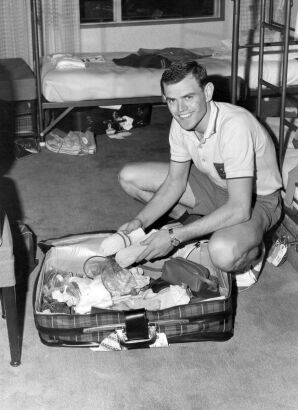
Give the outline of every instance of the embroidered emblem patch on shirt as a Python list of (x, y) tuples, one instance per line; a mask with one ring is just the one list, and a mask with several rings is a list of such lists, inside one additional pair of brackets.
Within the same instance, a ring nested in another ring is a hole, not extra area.
[(217, 172), (221, 179), (226, 179), (226, 175), (224, 167), (224, 164), (222, 163), (214, 163), (214, 166)]

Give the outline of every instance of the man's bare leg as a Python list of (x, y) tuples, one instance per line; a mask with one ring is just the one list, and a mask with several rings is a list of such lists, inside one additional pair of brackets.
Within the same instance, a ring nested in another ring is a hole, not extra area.
[[(129, 163), (123, 167), (119, 174), (119, 182), (124, 191), (129, 195), (137, 200), (141, 201), (143, 203), (148, 203), (165, 180), (168, 172), (169, 164), (164, 162), (141, 162), (139, 163)], [(171, 211), (170, 216), (175, 219), (177, 219), (184, 214), (186, 210), (185, 206), (189, 207), (193, 207), (195, 203), (195, 198), (188, 184), (187, 187), (179, 202)]]
[(261, 255), (261, 247), (263, 236), (265, 232), (265, 227), (261, 218), (257, 217), (252, 220), (227, 228), (216, 231), (212, 236), (209, 242), (209, 251), (212, 262), (218, 267), (228, 272), (242, 272), (249, 269), (250, 265), (256, 263)]

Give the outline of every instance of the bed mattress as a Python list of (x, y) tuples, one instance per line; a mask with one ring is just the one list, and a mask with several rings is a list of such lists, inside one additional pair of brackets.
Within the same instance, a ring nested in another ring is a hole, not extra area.
[[(90, 60), (82, 67), (58, 69), (56, 61), (51, 56), (45, 59), (42, 69), (42, 94), (48, 102), (60, 102), (102, 99), (126, 98), (160, 96), (160, 79), (164, 69), (156, 68), (121, 66), (114, 63), (113, 58), (122, 58), (128, 56), (129, 52), (103, 53), (99, 56), (95, 54), (83, 54), (75, 56)], [(209, 75), (231, 76), (231, 55), (215, 55), (198, 58), (198, 62), (205, 66)], [(246, 58), (240, 58), (238, 75), (242, 78), (247, 80), (251, 89), (257, 88), (258, 72), (258, 61), (254, 58), (249, 64), (249, 72), (247, 68)], [(264, 80), (277, 85), (281, 76), (281, 64), (280, 59), (264, 61)], [(288, 66), (288, 85), (298, 85), (298, 60), (290, 59)], [(191, 49), (199, 55), (201, 49)]]
[(130, 53), (105, 53), (100, 55), (104, 58), (103, 62), (98, 61), (92, 62), (99, 55), (81, 55), (82, 58), (88, 58), (91, 62), (87, 62), (84, 67), (64, 69), (58, 69), (53, 59), (47, 58), (42, 68), (42, 92), (47, 101), (52, 102), (60, 102), (90, 100), (137, 97), (160, 96), (160, 91), (159, 82), (163, 70), (151, 68), (137, 68), (125, 66), (118, 66), (113, 61), (114, 58), (121, 58), (126, 56)]

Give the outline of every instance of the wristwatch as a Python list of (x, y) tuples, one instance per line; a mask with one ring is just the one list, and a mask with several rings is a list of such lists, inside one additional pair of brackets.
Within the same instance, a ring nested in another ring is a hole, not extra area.
[(175, 247), (177, 247), (181, 242), (178, 238), (177, 239), (174, 233), (173, 228), (169, 228), (168, 230), (170, 238), (171, 244)]

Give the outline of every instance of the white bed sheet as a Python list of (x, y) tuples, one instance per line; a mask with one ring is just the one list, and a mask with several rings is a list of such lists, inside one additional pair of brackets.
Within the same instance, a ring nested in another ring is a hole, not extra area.
[[(86, 68), (73, 68), (61, 70), (57, 69), (55, 64), (48, 58), (45, 61), (42, 68), (42, 92), (44, 97), (50, 102), (61, 102), (103, 99), (156, 96), (160, 96), (160, 79), (164, 69), (144, 68), (137, 68), (117, 65), (113, 62), (113, 58), (122, 58), (132, 53), (128, 52), (122, 52), (120, 53), (101, 53), (106, 62), (87, 63)], [(205, 66), (209, 75), (214, 75), (231, 76), (231, 59), (229, 55), (216, 56), (199, 58), (198, 61)], [(253, 89), (257, 88), (258, 65), (258, 61), (255, 59), (249, 63), (249, 70), (247, 70), (245, 59), (240, 58), (238, 75), (243, 78), (247, 77), (246, 72), (249, 71), (249, 86)], [(282, 69), (280, 60), (264, 61), (264, 79), (269, 82), (278, 85)], [(292, 58), (288, 63), (288, 85), (298, 85), (298, 60)], [(200, 49), (191, 49), (191, 51), (200, 52)], [(86, 57), (86, 53), (81, 55)], [(92, 53), (88, 55), (92, 57)]]

